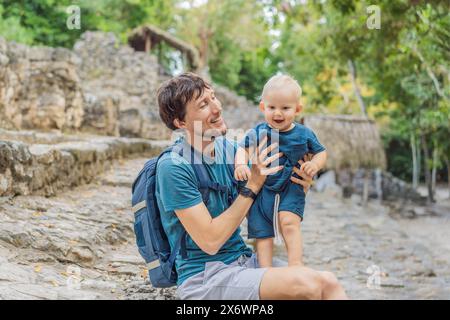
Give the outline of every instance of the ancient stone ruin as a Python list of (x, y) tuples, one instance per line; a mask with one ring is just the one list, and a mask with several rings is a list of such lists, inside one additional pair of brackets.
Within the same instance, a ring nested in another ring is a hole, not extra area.
[[(160, 74), (156, 57), (146, 52), (137, 52), (127, 45), (121, 45), (113, 33), (85, 32), (76, 43), (72, 51), (63, 48), (33, 47), (6, 41), (0, 37), (0, 129), (0, 140), (5, 140), (0, 143), (0, 196), (36, 193), (50, 195), (61, 188), (88, 182), (97, 174), (103, 171), (112, 160), (138, 153), (157, 152), (152, 141), (164, 141), (170, 139), (170, 132), (160, 120), (156, 99), (157, 88), (167, 77)], [(225, 116), (231, 127), (248, 128), (258, 120), (248, 112), (243, 112), (244, 108), (254, 108), (251, 103), (223, 87), (215, 86), (219, 98), (223, 104)]]

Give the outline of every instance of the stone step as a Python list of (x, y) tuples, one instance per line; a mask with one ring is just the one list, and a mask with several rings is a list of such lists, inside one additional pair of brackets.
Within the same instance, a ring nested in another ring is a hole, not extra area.
[(73, 136), (62, 136), (56, 133), (54, 137), (48, 134), (36, 134), (1, 131), (0, 138), (8, 137), (12, 140), (0, 140), (0, 196), (10, 196), (36, 194), (50, 196), (63, 189), (91, 182), (94, 177), (110, 168), (112, 161), (144, 154), (148, 157), (157, 155), (169, 142), (165, 141), (156, 141), (134, 138), (126, 138), (99, 136), (79, 136), (77, 141)]

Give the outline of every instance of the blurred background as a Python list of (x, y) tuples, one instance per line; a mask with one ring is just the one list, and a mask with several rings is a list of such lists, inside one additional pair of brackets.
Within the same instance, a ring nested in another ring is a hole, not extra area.
[[(336, 272), (353, 298), (449, 298), (450, 237), (448, 233), (450, 209), (450, 5), (448, 1), (392, 0), (369, 1), (335, 0), (310, 1), (306, 0), (100, 0), (96, 1), (42, 0), (0, 0), (0, 239), (0, 281), (0, 297), (58, 299), (67, 298), (172, 299), (173, 291), (157, 291), (144, 282), (146, 272), (136, 251), (129, 207), (129, 189), (133, 179), (148, 157), (157, 154), (170, 138), (170, 133), (160, 121), (155, 95), (158, 87), (164, 80), (186, 71), (196, 72), (212, 82), (223, 105), (225, 117), (233, 135), (238, 135), (263, 119), (257, 108), (262, 88), (267, 80), (276, 73), (288, 73), (302, 85), (304, 110), (297, 120), (314, 130), (330, 154), (327, 167), (317, 180), (309, 201), (310, 220), (304, 221), (305, 261), (311, 266)], [(281, 247), (278, 258), (285, 258)], [(69, 283), (77, 288), (68, 291)]]

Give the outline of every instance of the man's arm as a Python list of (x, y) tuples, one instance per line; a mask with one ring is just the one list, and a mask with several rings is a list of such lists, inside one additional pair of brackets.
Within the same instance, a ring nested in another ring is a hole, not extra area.
[[(240, 194), (230, 207), (216, 218), (212, 218), (207, 208), (203, 202), (190, 208), (174, 211), (187, 232), (198, 246), (205, 252), (211, 255), (215, 255), (225, 242), (230, 238), (233, 233), (240, 225), (250, 207), (254, 199), (243, 197)], [(257, 193), (259, 188), (246, 184), (253, 192)]]
[[(247, 198), (239, 195), (230, 207), (221, 214), (213, 219), (208, 210), (203, 202), (188, 208), (174, 211), (184, 227), (195, 243), (205, 252), (211, 255), (215, 255), (223, 245), (231, 236), (240, 225), (247, 213), (253, 201), (251, 198)], [(266, 167), (281, 156), (281, 152), (269, 157), (266, 155), (278, 145), (273, 144), (266, 148), (261, 150), (265, 142), (262, 142), (259, 148), (256, 156), (252, 157), (251, 177), (248, 181), (246, 186), (257, 194), (262, 187), (266, 179), (266, 175), (274, 173), (282, 169), (282, 166), (271, 168)]]

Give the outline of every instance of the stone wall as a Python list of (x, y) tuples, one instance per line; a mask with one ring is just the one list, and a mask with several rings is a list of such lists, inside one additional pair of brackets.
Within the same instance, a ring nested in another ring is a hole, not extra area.
[(223, 114), (229, 128), (234, 129), (240, 129), (247, 130), (253, 128), (258, 123), (264, 121), (264, 117), (257, 106), (243, 97), (236, 94), (227, 88), (219, 85), (214, 85), (216, 95), (223, 105)]
[[(137, 137), (155, 140), (168, 139), (171, 133), (160, 120), (156, 97), (156, 92), (160, 84), (166, 79), (159, 74), (160, 67), (155, 56), (142, 52), (136, 52), (129, 46), (120, 44), (117, 38), (112, 33), (94, 32), (85, 32), (75, 44), (73, 51), (61, 48), (33, 47), (6, 41), (0, 37), (0, 128), (19, 130), (29, 129), (48, 130), (56, 129), (65, 132), (86, 132), (103, 135)], [(230, 128), (250, 128), (261, 118), (256, 107), (250, 102), (222, 86), (214, 85), (218, 96), (224, 106), (224, 116)]]
[(12, 42), (7, 42), (0, 37), (0, 126), (5, 128), (18, 129), (41, 129), (45, 130), (54, 129), (79, 129), (83, 119), (83, 101), (81, 88), (76, 66), (79, 60), (75, 54), (68, 50), (60, 48), (36, 47), (30, 47)]
[(344, 197), (349, 197), (352, 193), (363, 195), (365, 182), (367, 185), (368, 198), (380, 199), (389, 201), (392, 200), (404, 199), (413, 201), (417, 203), (423, 204), (425, 200), (410, 184), (400, 179), (395, 177), (390, 173), (379, 169), (371, 170), (357, 169), (359, 170), (341, 170), (336, 172), (336, 183), (342, 187)]
[(159, 66), (155, 56), (142, 52), (136, 52), (129, 46), (120, 44), (117, 38), (112, 33), (92, 32), (85, 32), (74, 46), (74, 52), (81, 60), (77, 70), (81, 79), (81, 84), (85, 97), (86, 108), (89, 109), (89, 117), (85, 117), (85, 125), (94, 128), (108, 127), (107, 134), (119, 134), (122, 136), (140, 137), (151, 139), (163, 139), (169, 136), (169, 131), (160, 120), (156, 99), (156, 92), (159, 85), (158, 72)]

